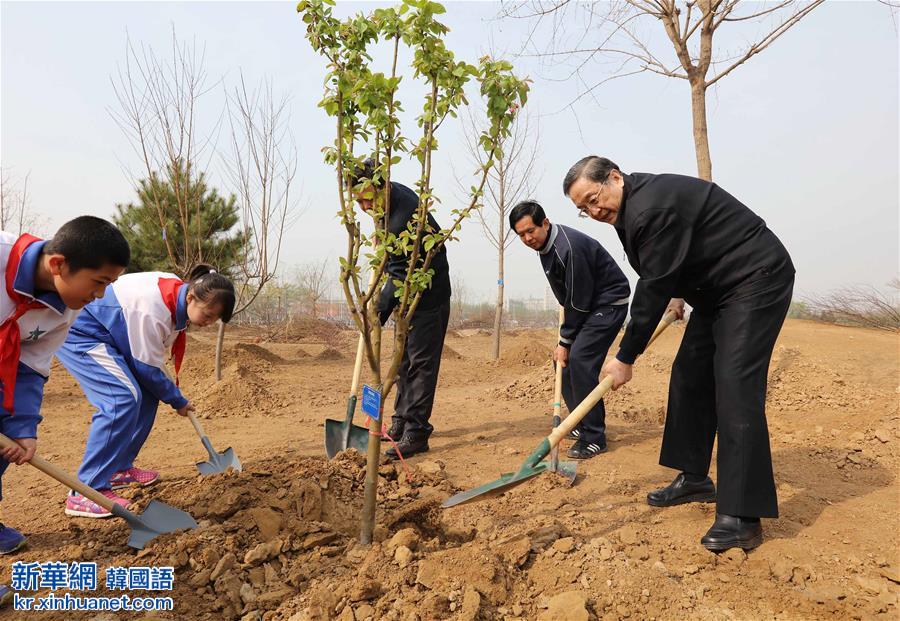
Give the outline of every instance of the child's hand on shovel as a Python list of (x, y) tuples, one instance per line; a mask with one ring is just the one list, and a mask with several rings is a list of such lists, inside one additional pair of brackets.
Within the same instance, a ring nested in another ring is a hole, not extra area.
[(196, 411), (194, 407), (191, 403), (187, 403), (184, 407), (176, 409), (176, 413), (181, 416), (187, 416), (189, 411), (190, 412)]
[(27, 462), (34, 456), (36, 449), (36, 438), (21, 438), (19, 439), (11, 439), (19, 446), (13, 446), (3, 449), (0, 454), (6, 461), (17, 465), (21, 465)]

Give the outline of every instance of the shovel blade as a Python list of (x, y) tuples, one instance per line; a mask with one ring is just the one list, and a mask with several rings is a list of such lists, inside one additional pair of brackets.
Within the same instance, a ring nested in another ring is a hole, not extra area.
[(132, 529), (128, 542), (129, 546), (141, 550), (145, 544), (159, 535), (185, 529), (196, 529), (198, 524), (188, 513), (154, 499), (141, 514), (135, 514), (117, 504), (113, 505), (113, 514), (126, 520)]
[(349, 436), (347, 433), (348, 430), (346, 421), (341, 421), (330, 419), (326, 419), (325, 424), (325, 448), (328, 459), (331, 459), (340, 452), (349, 448), (354, 448), (363, 453), (367, 451), (369, 434), (367, 429), (351, 423), (349, 425)]
[(573, 485), (577, 475), (577, 463), (572, 461), (561, 461), (556, 464), (556, 468), (553, 472), (567, 480), (568, 485)]
[(442, 508), (447, 508), (461, 504), (509, 489), (549, 469), (549, 462), (543, 461), (533, 467), (521, 469), (514, 473), (503, 474), (496, 480), (475, 488), (455, 494), (442, 503)]
[(209, 461), (199, 462), (196, 465), (201, 475), (206, 476), (224, 472), (231, 468), (238, 472), (242, 472), (242, 465), (231, 447), (220, 453), (211, 453)]

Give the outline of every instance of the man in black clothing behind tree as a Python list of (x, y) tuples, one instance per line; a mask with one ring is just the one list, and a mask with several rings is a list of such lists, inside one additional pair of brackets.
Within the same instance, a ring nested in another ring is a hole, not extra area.
[[(432, 412), (444, 341), (449, 320), (451, 289), (446, 249), (442, 247), (434, 257), (430, 265), (434, 272), (429, 288), (424, 291), (412, 318), (397, 382), (397, 393), (392, 423), (388, 433), (396, 443), (401, 455), (405, 457), (430, 450), (427, 442), (434, 428), (429, 422)], [(413, 190), (392, 180), (390, 192), (390, 208), (388, 214), (388, 232), (398, 236), (414, 220), (420, 199)], [(380, 322), (384, 325), (399, 302), (393, 280), (405, 281), (410, 255), (401, 253), (389, 255), (387, 266), (388, 279), (381, 292), (377, 307)], [(373, 160), (367, 160), (351, 181), (355, 186), (361, 178), (373, 179), (375, 167)], [(357, 201), (363, 211), (371, 213), (373, 202), (372, 197), (359, 193)], [(431, 232), (437, 232), (441, 228), (430, 213), (427, 222)], [(397, 459), (397, 452), (392, 446), (386, 453), (388, 457)], [(375, 188), (380, 191), (384, 186), (376, 181)]]
[[(555, 297), (564, 309), (564, 319), (560, 331), (560, 340), (554, 354), (555, 362), (564, 366), (562, 392), (570, 412), (597, 386), (600, 369), (611, 345), (625, 320), (630, 292), (630, 286), (623, 272), (598, 241), (572, 228), (550, 222), (540, 204), (533, 201), (522, 201), (510, 211), (509, 222), (525, 245), (539, 253), (541, 264)], [(587, 414), (570, 435), (576, 441), (566, 454), (573, 459), (589, 459), (607, 450), (604, 404), (601, 399)]]
[[(632, 365), (643, 350), (672, 297), (685, 299), (694, 309), (672, 368), (665, 428), (659, 464), (681, 471), (669, 486), (648, 494), (648, 503), (658, 507), (717, 498), (716, 520), (700, 543), (715, 552), (734, 547), (750, 549), (762, 543), (761, 517), (777, 517), (778, 511), (765, 412), (767, 372), (771, 354), (790, 304), (795, 270), (788, 252), (762, 219), (717, 185), (696, 178), (669, 174), (623, 173), (607, 158), (589, 156), (574, 164), (564, 179), (563, 189), (577, 207), (593, 219), (613, 225), (639, 278), (632, 301), (631, 317), (617, 354), (602, 370), (613, 377), (615, 389), (630, 380)], [(707, 474), (717, 430), (718, 434), (718, 497)], [(674, 303), (683, 312), (683, 300)]]

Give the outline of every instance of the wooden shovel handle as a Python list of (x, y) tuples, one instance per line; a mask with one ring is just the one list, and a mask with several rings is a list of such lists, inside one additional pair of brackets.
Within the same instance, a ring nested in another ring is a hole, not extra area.
[[(357, 350), (355, 363), (351, 387), (349, 397), (355, 396), (358, 390), (361, 374), (363, 360), (365, 349), (365, 342), (363, 334), (360, 333)], [(369, 288), (373, 287), (376, 281), (376, 273), (373, 269), (369, 281)]]
[[(554, 429), (548, 437), (551, 447), (556, 446), (562, 438), (568, 435), (580, 421), (603, 397), (612, 387), (613, 383), (612, 376), (606, 376), (590, 394), (561, 422), (560, 426)], [(675, 312), (669, 312), (662, 319), (648, 342), (648, 348), (656, 339), (676, 318)]]
[(205, 432), (201, 424), (192, 411), (188, 410), (187, 415), (189, 419), (199, 436), (202, 438), (206, 437)]
[(351, 387), (349, 395), (351, 397), (355, 396), (358, 390), (360, 380), (365, 347), (365, 342), (362, 333), (359, 338), (354, 369), (353, 374)]
[[(109, 499), (95, 490), (89, 487), (74, 477), (36, 454), (29, 460), (29, 464), (66, 486), (74, 490), (98, 504), (108, 511), (112, 511), (114, 503)], [(0, 448), (7, 448), (19, 445), (5, 435), (0, 434)]]
[[(555, 378), (554, 393), (553, 412), (554, 416), (560, 416), (561, 406), (562, 380), (563, 369), (562, 365), (557, 362), (555, 366)], [(559, 325), (560, 331), (564, 320), (564, 308), (560, 306), (559, 315)]]

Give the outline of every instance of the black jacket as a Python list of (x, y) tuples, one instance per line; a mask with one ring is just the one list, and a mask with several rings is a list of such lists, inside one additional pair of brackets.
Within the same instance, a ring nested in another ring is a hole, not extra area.
[(630, 263), (641, 278), (636, 285), (631, 307), (631, 317), (617, 355), (617, 359), (630, 364), (642, 352), (672, 297), (681, 297), (699, 311), (711, 310), (723, 302), (741, 285), (772, 274), (787, 279), (794, 275), (794, 267), (786, 249), (762, 219), (735, 198), (713, 183), (682, 175), (634, 173), (624, 176), (623, 200), (615, 226)]
[(570, 348), (586, 319), (600, 307), (627, 303), (630, 293), (630, 286), (626, 277), (613, 259), (597, 240), (567, 226), (552, 224), (544, 248), (539, 251), (541, 263), (555, 297), (564, 309), (564, 321), (560, 331), (560, 344)]
[[(424, 291), (416, 310), (430, 310), (436, 308), (449, 301), (451, 294), (450, 276), (445, 245), (434, 257), (430, 265), (434, 272), (429, 289)], [(388, 232), (398, 235), (408, 227), (410, 221), (414, 219), (419, 199), (413, 190), (399, 183), (391, 182), (390, 205), (388, 224)], [(381, 292), (378, 304), (378, 314), (383, 325), (399, 301), (395, 294), (397, 288), (392, 281), (396, 279), (401, 281), (405, 279), (410, 255), (402, 253), (389, 255), (387, 266), (388, 280)], [(439, 232), (441, 228), (430, 213), (427, 222), (430, 232)], [(424, 259), (424, 252), (420, 252), (420, 266)]]

